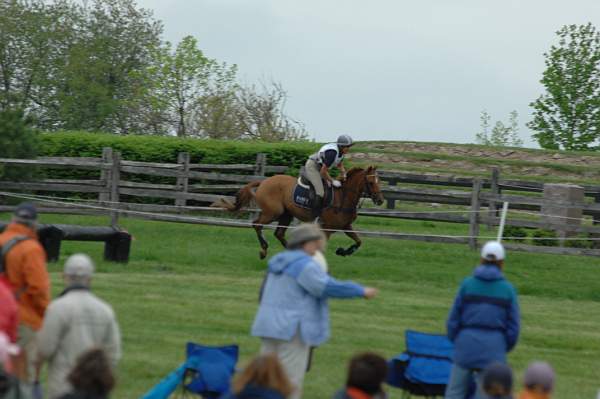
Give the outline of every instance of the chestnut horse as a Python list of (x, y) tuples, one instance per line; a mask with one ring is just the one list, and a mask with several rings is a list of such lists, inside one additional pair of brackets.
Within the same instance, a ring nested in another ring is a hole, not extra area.
[[(253, 223), (261, 247), (260, 256), (261, 260), (267, 256), (268, 244), (263, 234), (263, 227), (277, 220), (278, 225), (275, 231), (275, 237), (286, 247), (285, 233), (288, 227), (294, 218), (307, 222), (314, 221), (311, 210), (298, 207), (293, 200), (293, 192), (297, 183), (297, 178), (285, 175), (276, 175), (261, 181), (251, 182), (241, 189), (236, 195), (235, 204), (223, 199), (213, 204), (234, 212), (249, 205), (253, 198), (262, 211)], [(331, 207), (324, 208), (320, 218), (320, 223), (328, 239), (336, 230), (343, 230), (355, 243), (347, 249), (337, 248), (336, 255), (345, 256), (353, 254), (361, 245), (361, 240), (353, 230), (352, 224), (356, 219), (359, 202), (365, 192), (377, 206), (385, 202), (380, 189), (380, 181), (375, 166), (367, 169), (353, 168), (347, 174), (347, 178), (340, 189), (335, 189), (333, 203)]]

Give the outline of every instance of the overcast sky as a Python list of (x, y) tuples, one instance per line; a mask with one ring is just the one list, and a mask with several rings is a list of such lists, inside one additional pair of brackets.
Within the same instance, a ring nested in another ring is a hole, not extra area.
[(543, 92), (539, 81), (544, 68), (543, 55), (555, 41), (555, 31), (565, 24), (600, 23), (600, 1), (595, 0), (315, 0), (137, 0), (141, 6), (154, 10), (155, 16), (164, 22), (166, 40), (176, 42), (186, 35), (194, 35), (207, 56), (239, 65), (241, 79), (248, 82), (271, 78), (281, 82), (290, 96), (287, 113), (302, 122), (318, 141), (330, 140), (342, 133), (348, 133), (359, 139), (372, 139), (459, 142), (472, 142), (480, 124), (479, 117), (481, 110), (486, 109), (494, 119), (507, 120), (509, 112), (514, 109), (520, 113), (521, 135), (529, 146), (533, 144), (525, 124), (530, 118), (529, 103)]

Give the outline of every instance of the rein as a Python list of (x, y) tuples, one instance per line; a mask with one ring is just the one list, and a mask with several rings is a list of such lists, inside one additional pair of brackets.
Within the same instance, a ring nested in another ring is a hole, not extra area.
[[(358, 209), (362, 208), (365, 198), (361, 194), (360, 189), (357, 190), (357, 194), (359, 197), (359, 199), (354, 207), (343, 207), (344, 202), (346, 197), (346, 191), (343, 186), (341, 190), (341, 194), (340, 207), (336, 206), (332, 207), (334, 211), (346, 214), (352, 214), (356, 213)], [(363, 190), (366, 188), (367, 195), (371, 195), (371, 191), (368, 184), (367, 184), (365, 184)], [(376, 177), (376, 174), (364, 175), (364, 181), (367, 183), (367, 177)]]

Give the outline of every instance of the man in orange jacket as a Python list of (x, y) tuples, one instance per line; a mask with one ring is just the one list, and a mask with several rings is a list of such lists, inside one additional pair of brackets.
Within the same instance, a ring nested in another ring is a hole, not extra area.
[(28, 203), (23, 203), (17, 207), (12, 221), (0, 236), (0, 246), (5, 251), (7, 247), (12, 246), (4, 258), (4, 272), (2, 277), (8, 281), (18, 302), (19, 312), (18, 344), (22, 350), (15, 364), (15, 368), (21, 380), (25, 382), (33, 383), (35, 378), (36, 344), (36, 332), (41, 328), (44, 314), (50, 300), (50, 285), (48, 273), (46, 267), (46, 257), (45, 252), (38, 240), (36, 231), (37, 217), (37, 212), (34, 206)]

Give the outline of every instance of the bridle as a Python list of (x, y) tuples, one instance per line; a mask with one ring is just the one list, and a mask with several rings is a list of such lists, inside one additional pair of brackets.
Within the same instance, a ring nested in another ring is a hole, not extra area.
[[(375, 197), (376, 193), (371, 190), (371, 184), (379, 184), (379, 177), (377, 173), (372, 174), (365, 174), (364, 179), (365, 183), (364, 188), (366, 195), (371, 198), (371, 200), (375, 201)], [(355, 212), (359, 209), (361, 209), (366, 198), (366, 196), (360, 196), (362, 197), (355, 207), (351, 208), (344, 208), (343, 205), (345, 198), (345, 190), (342, 189), (342, 195), (339, 208), (338, 206), (333, 209), (337, 212), (348, 213), (350, 214)], [(375, 182), (371, 183), (368, 179), (370, 177), (375, 177)]]
[[(375, 185), (379, 183), (379, 177), (377, 173), (373, 173), (375, 174), (371, 174), (365, 175), (365, 191), (367, 195), (371, 198), (371, 200), (375, 201), (375, 193), (371, 189), (371, 184)], [(374, 177), (375, 181), (372, 183), (367, 179), (370, 177)], [(360, 207), (362, 207), (362, 202), (364, 202), (364, 196), (361, 202)]]

